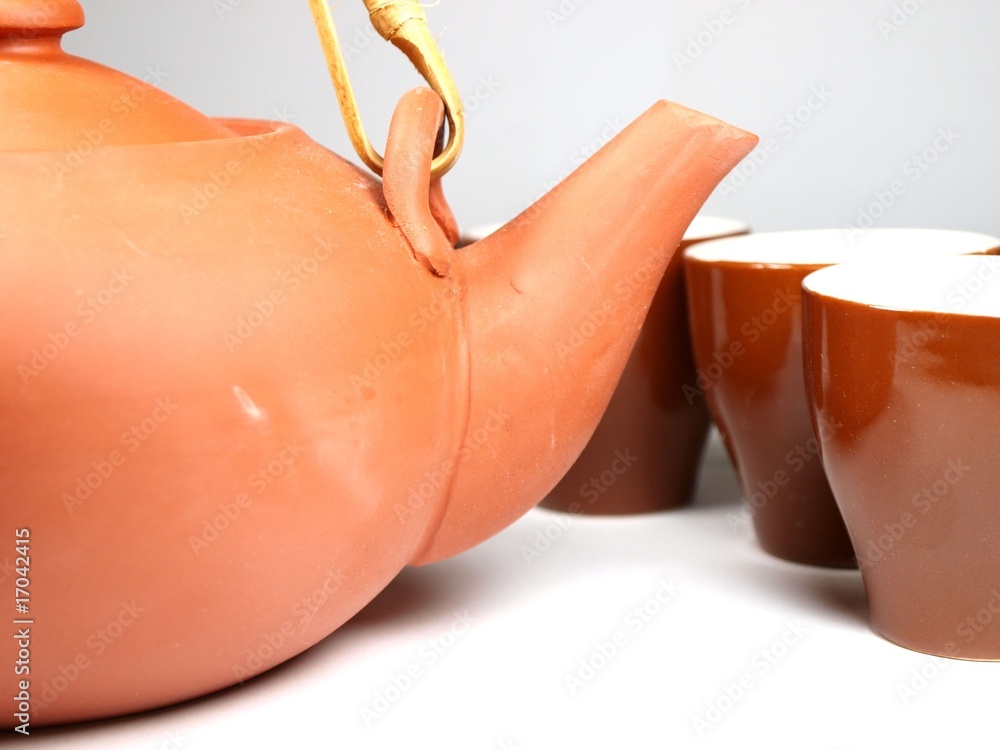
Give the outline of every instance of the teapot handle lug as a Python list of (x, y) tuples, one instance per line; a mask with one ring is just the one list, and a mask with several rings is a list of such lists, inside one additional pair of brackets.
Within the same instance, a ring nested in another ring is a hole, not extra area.
[[(433, 158), (431, 172), (433, 178), (440, 178), (454, 165), (462, 149), (465, 131), (463, 106), (460, 95), (441, 52), (429, 29), (423, 8), (417, 0), (364, 0), (374, 27), (382, 37), (404, 52), (414, 66), (443, 101), (448, 122), (448, 139), (440, 153)], [(309, 0), (342, 114), (351, 142), (362, 161), (377, 174), (382, 175), (385, 161), (368, 139), (363, 127), (330, 9), (325, 0)]]
[(443, 103), (433, 91), (421, 87), (404, 93), (393, 115), (388, 136), (383, 175), (383, 192), (393, 218), (409, 244), (415, 258), (434, 275), (445, 278), (450, 274), (454, 245), (458, 238), (457, 225), (443, 195), (439, 179), (433, 178), (431, 166), (439, 128), (443, 119)]

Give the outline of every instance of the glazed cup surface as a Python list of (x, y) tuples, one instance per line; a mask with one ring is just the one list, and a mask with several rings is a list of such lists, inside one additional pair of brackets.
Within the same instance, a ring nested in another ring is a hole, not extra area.
[(872, 627), (887, 639), (906, 648), (935, 655), (980, 660), (1000, 660), (1000, 471), (997, 449), (1000, 444), (1000, 256), (929, 259), (913, 265), (854, 263), (819, 271), (804, 281), (805, 370), (813, 420), (838, 425), (836, 430), (820, 436), (820, 446), (829, 481), (856, 550), (868, 598)]
[(975, 233), (922, 229), (872, 229), (859, 234), (833, 229), (765, 233), (711, 241), (692, 247), (684, 254), (693, 348), (698, 369), (697, 388), (705, 393), (708, 404), (739, 477), (758, 542), (770, 554), (788, 561), (834, 567), (852, 567), (857, 565), (853, 547), (820, 460), (817, 433), (836, 433), (836, 422), (811, 420), (802, 365), (801, 285), (804, 278), (820, 268), (862, 258), (900, 258), (908, 262), (945, 255), (995, 252), (1000, 239)]

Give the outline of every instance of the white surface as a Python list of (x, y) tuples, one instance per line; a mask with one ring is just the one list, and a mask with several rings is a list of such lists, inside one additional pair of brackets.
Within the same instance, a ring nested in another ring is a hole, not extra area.
[[(717, 439), (712, 439), (696, 503), (689, 509), (645, 516), (609, 519), (567, 516), (539, 509), (477, 549), (444, 563), (406, 571), (356, 619), (303, 655), (238, 687), (197, 701), (137, 717), (32, 733), (38, 748), (160, 749), (276, 748), (280, 747), (484, 749), (759, 747), (836, 750), (878, 747), (973, 747), (994, 734), (1000, 664), (950, 661), (914, 653), (890, 644), (869, 630), (859, 573), (797, 566), (768, 557), (756, 546), (737, 501), (738, 491)], [(409, 669), (419, 675), (384, 713), (366, 723), (362, 711)], [(566, 680), (618, 633), (620, 647), (592, 677), (574, 690)], [(699, 734), (694, 722), (714, 704), (728, 709)], [(524, 555), (549, 533), (549, 545), (529, 562)], [(455, 637), (450, 630), (463, 614), (473, 623)], [(748, 686), (735, 702), (726, 700), (741, 680)], [(634, 609), (646, 606), (650, 613), (643, 619)]]
[[(832, 3), (791, 0), (627, 0), (442, 0), (427, 9), (468, 110), (468, 139), (461, 159), (444, 184), (461, 227), (511, 219), (608, 138), (662, 97), (715, 115), (762, 136), (757, 151), (727, 179), (706, 206), (706, 213), (744, 219), (757, 231), (866, 224), (877, 226), (932, 226), (1000, 234), (1000, 99), (998, 95), (1000, 4), (992, 0), (838, 0)], [(289, 119), (324, 144), (353, 159), (305, 0), (83, 0), (89, 25), (67, 36), (66, 48), (146, 78), (155, 70), (162, 87), (210, 114)], [(398, 50), (373, 39), (362, 0), (337, 0), (333, 5), (366, 128), (375, 144), (384, 144), (391, 111), (402, 92), (420, 82)]]

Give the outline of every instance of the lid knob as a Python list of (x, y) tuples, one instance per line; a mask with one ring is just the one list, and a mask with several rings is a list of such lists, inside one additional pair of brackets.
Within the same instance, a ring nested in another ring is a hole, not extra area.
[(60, 48), (63, 33), (84, 25), (84, 13), (77, 0), (0, 0), (0, 151), (73, 151), (83, 144), (87, 147), (183, 142), (232, 137), (233, 131), (149, 84), (105, 66), (66, 53)]
[(14, 37), (33, 38), (39, 36), (58, 35), (71, 30), (79, 28), (84, 25), (84, 11), (77, 0), (0, 0), (0, 37)]

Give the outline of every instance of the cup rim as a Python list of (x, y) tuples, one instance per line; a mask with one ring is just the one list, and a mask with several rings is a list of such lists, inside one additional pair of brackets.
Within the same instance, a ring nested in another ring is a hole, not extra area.
[(693, 262), (788, 268), (795, 267), (822, 266), (861, 260), (874, 254), (879, 256), (932, 257), (1000, 252), (1000, 238), (973, 231), (929, 228), (892, 227), (863, 230), (827, 228), (763, 232), (708, 240), (691, 246), (685, 252), (685, 259)]
[(803, 295), (832, 299), (868, 308), (896, 312), (1000, 318), (1000, 255), (957, 255), (921, 259), (919, 263), (905, 264), (875, 261), (856, 261), (828, 266), (810, 273), (803, 281)]

